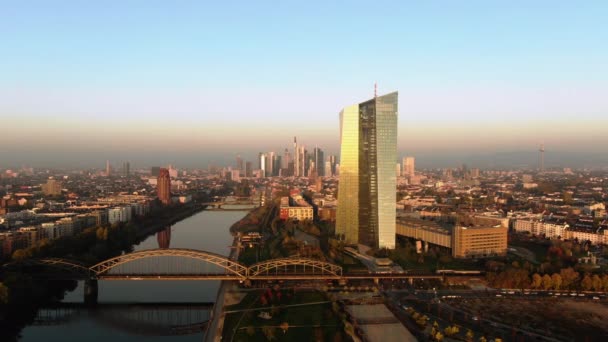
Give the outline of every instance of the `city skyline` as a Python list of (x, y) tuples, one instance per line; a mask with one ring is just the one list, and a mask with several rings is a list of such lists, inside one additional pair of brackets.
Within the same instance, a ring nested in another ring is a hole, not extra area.
[(111, 0), (102, 2), (30, 0), (0, 3), (0, 340), (17, 342), (77, 340), (114, 341), (407, 341), (607, 340), (608, 326), (599, 318), (608, 317), (608, 115), (608, 1), (519, 1), (279, 1)]
[[(137, 165), (177, 164), (202, 168), (211, 161), (231, 160), (233, 152), (248, 155), (288, 147), (287, 141), (295, 134), (332, 152), (338, 151), (335, 108), (372, 95), (372, 83), (378, 82), (381, 93), (400, 88), (403, 105), (399, 127), (398, 153), (417, 156), (421, 167), (446, 166), (490, 159), (494, 155), (537, 150), (541, 141), (547, 145), (546, 167), (561, 163), (608, 164), (602, 148), (608, 141), (600, 123), (608, 108), (604, 94), (608, 86), (608, 71), (603, 62), (608, 55), (605, 45), (606, 28), (601, 24), (607, 5), (593, 1), (584, 6), (543, 1), (525, 6), (472, 2), (465, 4), (401, 4), (388, 2), (371, 9), (363, 3), (342, 4), (277, 5), (268, 3), (249, 5), (201, 4), (185, 2), (177, 6), (130, 3), (72, 5), (68, 0), (62, 7), (40, 2), (35, 6), (15, 3), (0, 13), (0, 31), (8, 33), (4, 38), (5, 58), (0, 68), (0, 113), (4, 130), (0, 137), (0, 159), (4, 167), (26, 164), (42, 167), (98, 165), (98, 160), (131, 160)], [(360, 41), (375, 40), (379, 56), (359, 49)], [(345, 60), (343, 51), (359, 51)], [(364, 17), (367, 25), (357, 24)]]

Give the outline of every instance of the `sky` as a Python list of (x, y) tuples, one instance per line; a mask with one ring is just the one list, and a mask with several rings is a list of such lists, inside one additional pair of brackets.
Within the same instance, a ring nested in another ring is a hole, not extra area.
[(329, 154), (339, 154), (339, 111), (345, 106), (372, 98), (375, 81), (381, 94), (399, 90), (399, 155), (415, 155), (420, 166), (456, 166), (461, 162), (482, 166), (534, 163), (539, 143), (545, 142), (547, 165), (608, 164), (606, 125), (608, 118), (608, 2), (604, 1), (156, 1), (0, 1), (0, 168), (27, 165), (38, 167), (78, 166), (104, 168), (106, 158), (118, 165), (127, 160), (140, 167), (170, 163), (185, 167), (205, 167), (210, 163), (230, 163), (238, 153), (251, 161), (259, 151), (281, 151), (290, 146), (294, 135), (306, 146), (318, 145)]

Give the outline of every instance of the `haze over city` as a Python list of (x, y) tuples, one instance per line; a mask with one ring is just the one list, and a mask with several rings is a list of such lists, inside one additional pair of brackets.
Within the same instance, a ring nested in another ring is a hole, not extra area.
[(606, 130), (608, 107), (608, 1), (387, 1), (301, 1), (21, 0), (0, 4), (0, 342), (77, 341), (105, 342), (194, 341), (437, 342), (608, 341), (608, 137)]
[(203, 167), (211, 163), (229, 163), (238, 152), (251, 161), (259, 150), (279, 150), (288, 147), (294, 134), (311, 147), (315, 144), (336, 155), (339, 150), (338, 112), (344, 106), (372, 96), (375, 81), (381, 92), (400, 91), (398, 155), (415, 154), (421, 167), (454, 166), (463, 161), (485, 167), (535, 165), (539, 143), (545, 142), (547, 166), (606, 165), (608, 160), (603, 152), (608, 140), (601, 124), (608, 109), (608, 88), (606, 4), (602, 2), (569, 3), (542, 0), (525, 6), (509, 3), (490, 4), (486, 2), (405, 4), (396, 1), (370, 4), (365, 2), (288, 4), (271, 2), (234, 4), (186, 2), (172, 3), (141, 1), (78, 4), (68, 1), (58, 2), (30, 1), (3, 7), (0, 13), (3, 61), (0, 65), (0, 114), (3, 128), (0, 137), (0, 159), (5, 166), (57, 167), (61, 166), (102, 167), (105, 160), (129, 160), (137, 167), (171, 162), (186, 167)]

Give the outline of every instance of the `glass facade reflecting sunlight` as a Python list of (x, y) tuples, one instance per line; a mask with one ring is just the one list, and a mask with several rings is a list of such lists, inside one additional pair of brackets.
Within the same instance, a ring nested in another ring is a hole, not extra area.
[(346, 243), (353, 244), (359, 243), (376, 248), (395, 248), (396, 178), (394, 169), (396, 160), (398, 101), (398, 91), (355, 105), (347, 107), (340, 113), (341, 129), (341, 147), (340, 176), (336, 233), (342, 235)]

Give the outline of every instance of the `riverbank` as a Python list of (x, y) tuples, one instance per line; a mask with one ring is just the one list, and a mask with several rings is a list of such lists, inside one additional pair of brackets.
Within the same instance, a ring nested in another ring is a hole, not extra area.
[[(40, 251), (31, 257), (61, 257), (85, 261), (89, 265), (105, 259), (109, 256), (131, 251), (135, 245), (169, 226), (193, 216), (204, 210), (204, 206), (193, 204), (185, 207), (175, 208), (155, 213), (155, 215), (124, 226), (92, 229), (68, 239), (57, 240), (57, 246)], [(0, 341), (17, 341), (21, 332), (24, 327), (32, 324), (40, 306), (49, 303), (60, 301), (64, 298), (66, 292), (76, 289), (78, 283), (72, 279), (63, 281), (44, 279), (36, 279), (27, 272), (22, 272), (18, 267), (13, 270), (2, 273), (2, 280), (9, 289), (9, 303), (5, 305), (0, 305)]]
[[(222, 340), (223, 329), (225, 318), (224, 309), (227, 304), (226, 295), (230, 287), (234, 287), (234, 281), (222, 281), (218, 293), (211, 317), (211, 321), (205, 334), (204, 342), (209, 342), (213, 341), (218, 342)], [(239, 251), (238, 244), (239, 238), (235, 235), (233, 242), (231, 251), (229, 255), (229, 259), (238, 262)]]

